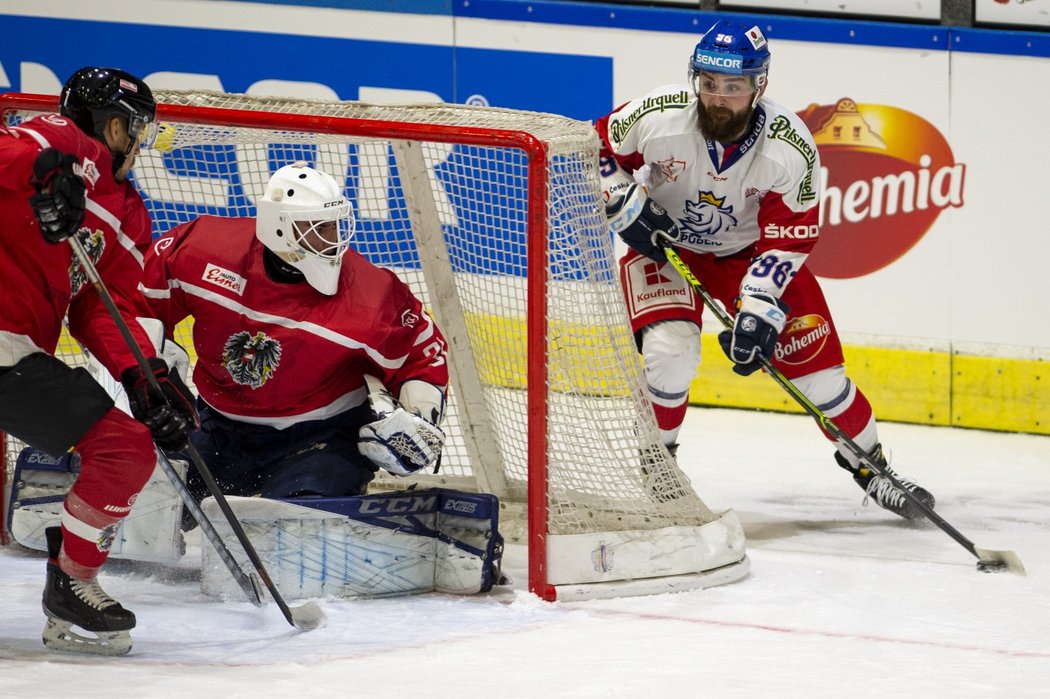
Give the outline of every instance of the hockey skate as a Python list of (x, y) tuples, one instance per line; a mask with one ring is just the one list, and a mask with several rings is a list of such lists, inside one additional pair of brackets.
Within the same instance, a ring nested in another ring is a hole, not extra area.
[[(892, 484), (888, 478), (876, 475), (873, 471), (862, 464), (857, 468), (853, 467), (841, 453), (836, 452), (835, 457), (837, 464), (853, 474), (854, 481), (866, 492), (865, 504), (868, 497), (881, 507), (905, 519), (912, 520), (922, 519), (924, 515), (921, 509)], [(935, 504), (935, 499), (933, 495), (910, 479), (900, 476), (889, 466), (881, 445), (877, 444), (871, 455), (872, 459), (882, 472), (890, 475), (931, 510)]]
[[(132, 644), (129, 632), (136, 624), (135, 616), (106, 594), (96, 580), (84, 580), (73, 578), (62, 571), (56, 561), (61, 547), (62, 535), (60, 527), (48, 527), (45, 533), (48, 547), (47, 580), (41, 603), (47, 619), (43, 632), (43, 645), (55, 650), (106, 655), (125, 655), (130, 651)], [(82, 635), (75, 628), (90, 634)]]
[[(668, 467), (661, 451), (657, 446), (651, 446), (641, 452), (641, 466), (640, 471), (644, 486), (650, 491), (657, 502), (669, 502), (683, 497), (685, 493), (679, 480)], [(679, 444), (675, 443), (666, 447), (671, 457), (673, 464)]]

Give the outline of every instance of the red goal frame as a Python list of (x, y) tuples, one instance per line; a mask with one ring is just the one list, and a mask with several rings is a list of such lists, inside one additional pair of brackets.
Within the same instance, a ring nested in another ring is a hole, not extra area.
[[(207, 107), (188, 107), (160, 103), (157, 110), (157, 120), (237, 127), (273, 128), (276, 123), (286, 130), (307, 132), (322, 130), (330, 133), (348, 135), (370, 135), (391, 139), (426, 138), (430, 141), (521, 149), (527, 157), (527, 186), (530, 202), (527, 219), (527, 262), (529, 270), (546, 270), (547, 214), (547, 146), (528, 132), (310, 115), (286, 115)], [(546, 394), (544, 390), (530, 390), (527, 395), (528, 493), (528, 562), (530, 591), (547, 601), (556, 599), (556, 590), (547, 580), (546, 542), (548, 533), (547, 457), (548, 447)], [(547, 382), (546, 274), (527, 274), (527, 380), (530, 387), (545, 387)], [(0, 113), (5, 123), (9, 111), (56, 112), (58, 107), (58, 96), (9, 93), (0, 95)], [(0, 502), (0, 543), (8, 543), (4, 502)], [(4, 482), (4, 473), (0, 471), (0, 488)]]

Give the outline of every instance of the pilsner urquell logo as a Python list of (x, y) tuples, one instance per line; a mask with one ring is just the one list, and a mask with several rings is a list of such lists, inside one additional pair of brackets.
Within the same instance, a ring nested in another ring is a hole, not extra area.
[(821, 237), (806, 263), (816, 275), (832, 278), (849, 278), (867, 275), (891, 264), (910, 250), (928, 231), (943, 209), (962, 206), (965, 165), (956, 162), (948, 142), (934, 126), (912, 112), (891, 106), (859, 104), (845, 97), (832, 106), (812, 105), (799, 114), (813, 133), (821, 159)]

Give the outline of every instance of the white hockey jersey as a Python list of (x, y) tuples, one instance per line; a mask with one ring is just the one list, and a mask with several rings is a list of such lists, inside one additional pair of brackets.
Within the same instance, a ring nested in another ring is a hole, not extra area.
[(680, 248), (722, 257), (738, 253), (751, 254), (750, 270), (741, 283), (741, 293), (765, 292), (779, 297), (819, 238), (819, 155), (808, 128), (793, 112), (764, 97), (759, 100), (748, 133), (739, 141), (730, 145), (707, 141), (699, 132), (696, 97), (689, 85), (667, 85), (626, 104), (595, 123), (604, 146), (602, 156), (611, 157), (648, 189), (649, 196), (665, 208), (680, 228)]

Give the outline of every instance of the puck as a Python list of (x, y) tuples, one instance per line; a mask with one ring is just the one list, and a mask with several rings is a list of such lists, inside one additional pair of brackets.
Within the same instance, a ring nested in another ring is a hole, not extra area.
[(978, 561), (977, 566), (978, 570), (987, 573), (992, 573), (1005, 571), (1007, 567), (1005, 563), (1001, 561)]

